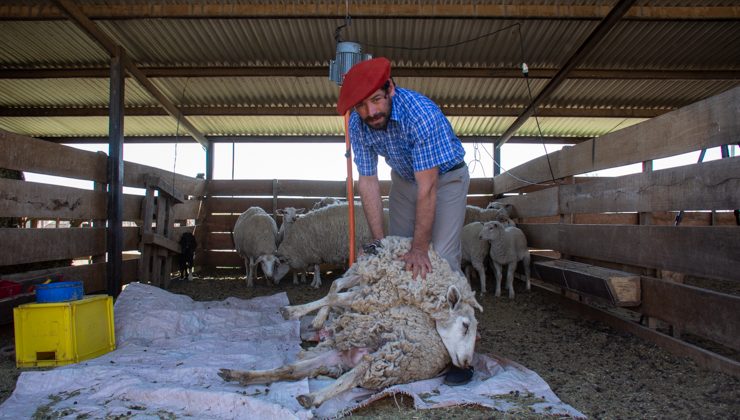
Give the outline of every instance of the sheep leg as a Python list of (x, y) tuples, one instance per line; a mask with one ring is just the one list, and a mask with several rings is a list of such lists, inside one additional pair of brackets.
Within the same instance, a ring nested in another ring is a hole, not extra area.
[(338, 395), (343, 392), (358, 386), (369, 368), (370, 362), (366, 360), (362, 360), (359, 364), (341, 376), (332, 384), (315, 392), (297, 397), (298, 402), (305, 408), (309, 408), (320, 405), (324, 402)]
[(473, 266), (476, 270), (477, 271), (480, 283), (480, 293), (485, 295), (486, 291), (486, 281), (485, 268), (481, 262), (475, 262), (477, 263), (473, 263)]
[(293, 271), (293, 285), (297, 285), (299, 284), (298, 279), (298, 275), (296, 271)]
[(312, 283), (311, 282), (311, 287), (315, 288), (316, 289), (320, 288), (322, 283), (321, 281), (321, 277), (320, 268), (319, 264), (315, 264), (314, 267), (314, 279)]
[(273, 369), (244, 371), (228, 369), (220, 369), (218, 375), (226, 381), (237, 381), (242, 385), (271, 383), (276, 381), (295, 380), (329, 374), (333, 367), (343, 365), (342, 352), (335, 350), (330, 350), (309, 359), (302, 360)]
[(524, 265), (524, 269), (526, 281), (526, 290), (529, 291), (531, 290), (530, 277), (530, 261), (531, 257), (528, 251), (524, 256), (522, 260)]
[(507, 273), (506, 286), (508, 290), (508, 295), (509, 299), (513, 299), (515, 294), (513, 285), (514, 273), (516, 269), (517, 261), (507, 264)]
[(315, 301), (300, 305), (286, 306), (281, 308), (280, 311), (284, 319), (297, 319), (307, 314), (320, 309), (326, 306), (335, 306), (340, 307), (345, 306), (349, 306), (356, 294), (356, 292), (346, 292), (344, 293), (331, 293), (320, 299)]
[(502, 269), (502, 265), (494, 261), (493, 263), (494, 265), (494, 269), (496, 281), (495, 294), (496, 298), (501, 296), (501, 291)]
[(246, 273), (246, 282), (248, 287), (253, 287), (253, 281), (254, 269), (255, 265), (253, 261), (255, 259), (251, 257), (245, 257)]

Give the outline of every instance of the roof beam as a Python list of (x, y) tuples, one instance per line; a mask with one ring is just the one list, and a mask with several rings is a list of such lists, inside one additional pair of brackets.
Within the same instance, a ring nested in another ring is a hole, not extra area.
[(558, 72), (537, 95), (531, 102), (524, 111), (503, 134), (496, 144), (497, 148), (506, 143), (548, 97), (567, 79), (567, 75), (587, 56), (606, 35), (621, 19), (630, 8), (634, 4), (635, 0), (620, 0), (608, 14), (589, 35), (579, 47), (568, 59), (563, 66)]
[[(132, 4), (85, 4), (79, 6), (80, 12), (92, 19), (133, 19), (150, 18), (189, 19), (298, 18), (342, 19), (346, 16), (345, 2), (312, 2), (298, 1), (276, 2), (253, 2), (238, 4), (213, 1), (207, 2), (189, 2), (180, 4), (160, 1), (151, 1)], [(467, 1), (447, 5), (412, 1), (401, 2), (391, 1), (357, 2), (351, 4), (349, 12), (353, 18), (444, 18), (539, 19), (576, 19), (601, 20), (609, 11), (609, 6), (592, 5), (544, 4), (487, 4), (483, 2)], [(646, 20), (730, 20), (740, 18), (740, 6), (679, 7), (642, 5), (635, 7), (625, 14), (625, 19)], [(43, 2), (5, 1), (0, 6), (0, 19), (64, 19), (63, 13)]]
[[(166, 67), (138, 68), (146, 78), (199, 78), (252, 77), (327, 77), (327, 66), (322, 66), (278, 67)], [(740, 70), (667, 70), (574, 69), (568, 74), (567, 79), (620, 79), (631, 80), (635, 79), (684, 80), (740, 80)], [(522, 78), (521, 70), (516, 68), (501, 68), (497, 69), (479, 68), (435, 68), (393, 67), (393, 77), (456, 78)], [(0, 69), (0, 79), (53, 79), (76, 78), (109, 78), (109, 68), (40, 69), (20, 68), (18, 69)], [(528, 77), (532, 79), (552, 79), (557, 73), (556, 69), (530, 69)]]
[[(208, 139), (184, 117), (178, 108), (161, 92), (146, 77), (129, 59), (129, 53), (123, 54), (123, 64), (126, 69), (158, 102), (166, 111), (170, 115), (177, 120), (182, 127), (186, 131), (197, 141), (204, 147), (208, 147)], [(116, 56), (119, 48), (125, 50), (122, 46), (120, 46), (85, 15), (79, 7), (70, 0), (54, 0), (54, 4), (58, 5), (73, 21), (76, 25), (86, 33), (112, 56)]]
[[(335, 136), (328, 135), (324, 136), (212, 136), (208, 139), (213, 143), (298, 143), (345, 143), (345, 136)], [(516, 136), (511, 139), (509, 143), (514, 144), (577, 144), (591, 139), (587, 137), (548, 137), (526, 136)], [(128, 136), (124, 139), (126, 144), (141, 143), (182, 143), (186, 142), (185, 138), (172, 136)], [(37, 137), (44, 140), (61, 144), (98, 144), (107, 142), (106, 137)], [(499, 137), (497, 136), (459, 136), (462, 143), (494, 143)]]
[[(180, 112), (186, 116), (331, 116), (337, 116), (336, 108), (332, 106), (304, 107), (229, 106), (200, 107), (181, 107)], [(608, 118), (652, 118), (671, 111), (673, 109), (637, 108), (573, 108), (548, 107), (537, 110), (538, 117)], [(108, 116), (108, 107), (71, 107), (67, 108), (59, 107), (48, 108), (40, 107), (0, 107), (0, 117), (85, 117)], [(443, 113), (449, 117), (462, 117), (466, 116), (487, 117), (518, 117), (524, 108), (520, 107), (466, 107), (441, 105)], [(161, 107), (151, 106), (149, 107), (126, 107), (125, 116), (162, 116), (167, 114)]]

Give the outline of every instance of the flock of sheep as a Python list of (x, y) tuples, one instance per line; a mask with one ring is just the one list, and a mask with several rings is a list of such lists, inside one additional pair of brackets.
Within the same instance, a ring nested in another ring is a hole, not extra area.
[[(320, 264), (345, 265), (349, 259), (348, 236), (348, 202), (326, 197), (317, 202), (309, 212), (303, 214), (303, 210), (290, 207), (277, 211), (283, 220), (279, 229), (273, 217), (259, 207), (252, 207), (240, 215), (234, 227), (233, 236), (236, 251), (245, 260), (247, 285), (252, 287), (258, 266), (266, 279), (271, 280), (276, 284), (292, 269), (294, 285), (306, 281), (306, 272), (313, 271), (312, 287), (317, 288), (321, 286)], [(462, 233), (462, 261), (466, 276), (471, 281), (474, 269), (480, 282), (479, 293), (487, 293), (485, 262), (490, 255), (496, 279), (495, 296), (501, 296), (501, 283), (503, 267), (507, 266), (506, 284), (509, 298), (514, 298), (513, 277), (518, 261), (523, 261), (526, 278), (526, 287), (529, 291), (529, 265), (530, 259), (525, 236), (512, 219), (514, 210), (510, 204), (491, 202), (485, 209), (470, 205), (466, 207), (465, 224)], [(356, 239), (358, 246), (373, 240), (363, 213), (356, 202)], [(386, 210), (386, 227), (388, 215)]]

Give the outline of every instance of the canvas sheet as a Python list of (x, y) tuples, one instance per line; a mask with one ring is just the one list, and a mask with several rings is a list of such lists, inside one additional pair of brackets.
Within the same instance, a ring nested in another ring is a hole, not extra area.
[[(582, 417), (581, 413), (560, 401), (541, 378), (533, 372), (513, 362), (481, 355), (476, 355), (476, 373), (472, 382), (462, 387), (448, 387), (438, 378), (392, 387), (376, 393), (358, 388), (345, 393), (313, 410), (303, 409), (295, 397), (330, 384), (332, 379), (316, 379), (247, 386), (224, 382), (217, 374), (220, 368), (246, 369), (253, 368), (264, 369), (276, 367), (293, 361), (300, 350), (300, 322), (283, 320), (277, 309), (289, 303), (285, 293), (246, 300), (231, 298), (222, 301), (196, 302), (186, 296), (173, 294), (155, 287), (134, 283), (124, 289), (114, 305), (117, 350), (95, 359), (49, 370), (29, 370), (22, 373), (12, 396), (0, 406), (0, 418), (14, 419), (47, 416), (51, 418), (102, 418), (113, 416), (147, 419), (190, 417), (208, 419), (254, 418), (296, 418), (335, 417), (388, 395), (403, 393), (413, 397), (416, 407), (421, 409), (464, 404), (475, 404), (507, 411), (531, 408), (537, 412)], [(533, 398), (510, 398), (515, 391)]]

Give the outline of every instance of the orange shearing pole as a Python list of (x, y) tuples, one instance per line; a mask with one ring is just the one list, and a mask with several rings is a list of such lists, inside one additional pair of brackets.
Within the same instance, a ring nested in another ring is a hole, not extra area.
[(349, 123), (350, 111), (347, 111), (344, 115), (345, 143), (346, 147), (346, 151), (345, 155), (347, 164), (347, 172), (346, 185), (349, 215), (349, 267), (355, 262), (355, 252), (356, 248), (355, 243), (355, 224), (354, 203), (353, 182), (352, 169), (351, 148), (349, 134)]

